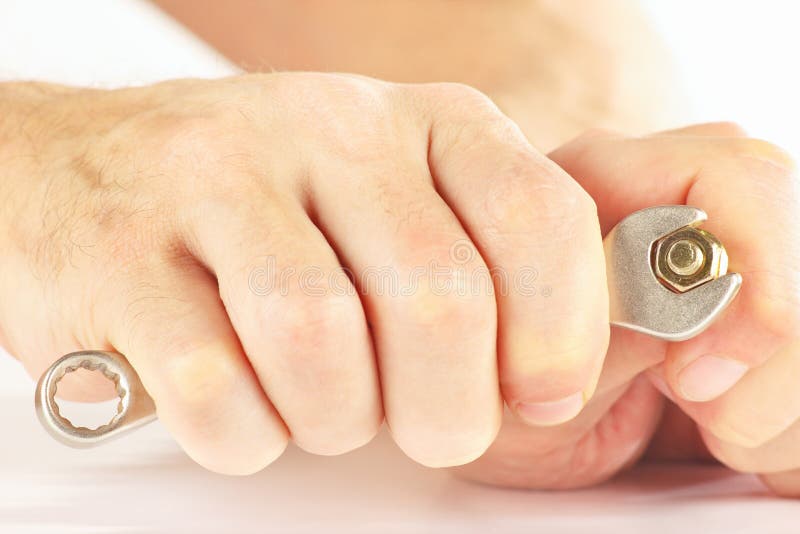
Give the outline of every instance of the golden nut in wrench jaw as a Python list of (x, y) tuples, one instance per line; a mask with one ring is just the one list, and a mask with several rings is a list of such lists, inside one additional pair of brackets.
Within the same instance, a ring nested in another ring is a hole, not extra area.
[(660, 282), (673, 292), (682, 293), (726, 274), (728, 261), (727, 254), (720, 241), (712, 234), (704, 230), (690, 226), (682, 228), (657, 240), (653, 248), (653, 271)]

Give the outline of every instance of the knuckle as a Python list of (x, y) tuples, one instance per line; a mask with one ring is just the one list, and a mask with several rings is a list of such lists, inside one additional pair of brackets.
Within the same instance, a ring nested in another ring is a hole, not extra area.
[(499, 140), (513, 142), (518, 144), (527, 142), (517, 124), (504, 114), (488, 96), (477, 89), (461, 83), (441, 82), (437, 83), (411, 86), (427, 114), (431, 117), (437, 134), (434, 138), (446, 141), (446, 148), (472, 148), (488, 145)]
[[(330, 348), (342, 331), (355, 327), (359, 318), (358, 311), (354, 304), (354, 299), (348, 296), (336, 296), (332, 295), (316, 296), (291, 294), (286, 296), (278, 296), (268, 305), (262, 308), (260, 327), (265, 331), (275, 332), (286, 346), (295, 348), (294, 352), (299, 358), (314, 357), (315, 353)], [(305, 362), (296, 362), (302, 366)]]
[(544, 158), (531, 152), (519, 152), (516, 158), (509, 158), (505, 166), (494, 170), (494, 175), (488, 180), (485, 198), (485, 210), (488, 228), (500, 237), (504, 229), (513, 234), (532, 227), (556, 232), (566, 239), (574, 238), (574, 232), (585, 232), (585, 228), (593, 228), (597, 220), (597, 208), (593, 199), (579, 185)]
[[(410, 291), (410, 295), (397, 299), (398, 315), (406, 325), (432, 335), (460, 338), (467, 334), (472, 338), (493, 331), (496, 321), (495, 302), (489, 293), (479, 289), (466, 288), (462, 290), (448, 283), (459, 277), (455, 273), (459, 267), (453, 267), (453, 274), (442, 283), (434, 282), (422, 282)], [(467, 281), (464, 286), (474, 285)]]
[(425, 294), (418, 294), (409, 307), (410, 317), (414, 324), (431, 327), (436, 327), (443, 325), (450, 327), (470, 329), (474, 327), (484, 325), (489, 314), (487, 307), (488, 299), (473, 295), (458, 297), (438, 293), (434, 290)]
[(241, 388), (241, 375), (235, 359), (225, 352), (225, 347), (206, 346), (200, 349), (171, 353), (167, 352), (170, 356), (160, 363), (159, 376), (159, 391), (178, 406), (187, 411), (189, 418), (196, 419), (197, 427), (216, 426), (225, 422), (218, 419), (226, 416), (215, 407), (220, 400), (227, 398)]
[(398, 298), (390, 299), (389, 305), (395, 307), (396, 316), (408, 324), (425, 330), (450, 331), (455, 337), (471, 331), (485, 332), (494, 327), (496, 316), (496, 304), (492, 292), (488, 269), (475, 246), (469, 239), (456, 235), (431, 232), (428, 227), (422, 228), (417, 227), (401, 233), (399, 239), (403, 242), (402, 251), (395, 263), (397, 281), (391, 282)]
[(197, 463), (212, 471), (226, 474), (239, 475), (251, 474), (265, 467), (280, 456), (288, 443), (288, 436), (276, 429), (267, 427), (260, 419), (261, 410), (254, 410), (250, 413), (240, 413), (241, 407), (225, 399), (236, 399), (241, 397), (241, 374), (231, 358), (219, 356), (221, 351), (211, 349), (190, 354), (174, 355), (159, 365), (158, 384), (152, 384), (160, 417), (176, 435), (186, 451)]
[(301, 411), (305, 420), (314, 420), (317, 429), (321, 431), (330, 427), (334, 421), (357, 420), (361, 417), (368, 417), (372, 408), (372, 391), (369, 387), (370, 378), (363, 358), (370, 353), (368, 335), (364, 326), (363, 312), (356, 297), (289, 297), (273, 303), (268, 311), (262, 315), (257, 331), (271, 332), (275, 349), (284, 355), (281, 360), (282, 370), (294, 383), (317, 389), (319, 397), (328, 399), (324, 406), (317, 402), (310, 402)]
[[(475, 153), (482, 152), (489, 156), (496, 150), (498, 145), (509, 147), (520, 147), (520, 151), (531, 150), (518, 125), (497, 110), (472, 107), (455, 102), (450, 104), (450, 115), (445, 114), (444, 119), (435, 123), (436, 134), (433, 139), (433, 147), (436, 152), (445, 153)], [(463, 109), (457, 108), (461, 104)]]

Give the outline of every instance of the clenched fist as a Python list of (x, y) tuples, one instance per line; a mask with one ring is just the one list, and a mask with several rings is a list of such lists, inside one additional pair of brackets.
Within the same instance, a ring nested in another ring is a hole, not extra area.
[(37, 377), (57, 356), (80, 349), (109, 349), (126, 355), (156, 402), (159, 417), (190, 456), (208, 468), (225, 473), (250, 473), (279, 457), (290, 438), (308, 452), (341, 454), (368, 442), (385, 418), (397, 443), (412, 458), (430, 467), (470, 463), (488, 448), (500, 428), (503, 401), (528, 424), (555, 425), (576, 417), (595, 390), (609, 338), (608, 304), (600, 226), (594, 201), (564, 170), (532, 148), (516, 126), (479, 92), (460, 85), (397, 85), (349, 75), (269, 74), (210, 81), (186, 80), (115, 91), (88, 90), (35, 84), (6, 84), (0, 92), (0, 229), (0, 321), (3, 343)]

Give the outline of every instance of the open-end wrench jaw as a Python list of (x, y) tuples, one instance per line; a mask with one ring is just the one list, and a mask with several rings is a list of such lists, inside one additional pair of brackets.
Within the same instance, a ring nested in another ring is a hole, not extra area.
[(653, 268), (654, 246), (658, 240), (669, 234), (686, 227), (695, 227), (708, 218), (704, 211), (690, 206), (658, 206), (637, 211), (622, 221), (609, 232), (604, 241), (610, 302), (610, 318), (612, 324), (671, 341), (685, 340), (700, 334), (717, 318), (736, 296), (741, 286), (742, 278), (738, 273), (725, 274), (683, 293), (677, 293), (668, 289), (659, 280)]

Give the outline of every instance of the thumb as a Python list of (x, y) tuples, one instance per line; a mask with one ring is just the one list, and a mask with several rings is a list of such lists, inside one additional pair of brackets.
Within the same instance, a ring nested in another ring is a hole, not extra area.
[(685, 342), (669, 344), (664, 368), (666, 381), (677, 396), (687, 400), (704, 401), (717, 397), (731, 387), (751, 368), (761, 364), (794, 335), (800, 322), (800, 237), (795, 219), (800, 210), (800, 198), (794, 163), (784, 151), (766, 142), (744, 138), (742, 130), (732, 124), (719, 123), (698, 126), (637, 138), (599, 131), (586, 134), (551, 153), (550, 157), (580, 183), (595, 200), (604, 235), (623, 218), (636, 210), (662, 204), (689, 204), (703, 209), (710, 217), (704, 228), (715, 234), (728, 248), (730, 269), (743, 276), (742, 290), (720, 320), (701, 335)]

